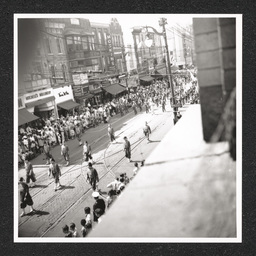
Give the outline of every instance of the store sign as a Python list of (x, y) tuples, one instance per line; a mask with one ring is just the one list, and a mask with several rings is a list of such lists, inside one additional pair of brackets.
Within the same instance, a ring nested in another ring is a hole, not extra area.
[(81, 85), (73, 85), (73, 92), (75, 97), (79, 97), (83, 96), (82, 87)]
[(110, 59), (109, 70), (114, 71), (115, 69), (115, 62), (114, 51), (113, 47), (112, 38), (110, 34), (108, 34), (106, 35), (107, 39), (107, 42), (108, 48), (110, 55)]
[(56, 105), (57, 104), (64, 102), (68, 100), (73, 100), (73, 91), (71, 85), (67, 86), (65, 86), (57, 88), (56, 87), (53, 91), (55, 98)]
[(36, 92), (29, 93), (24, 95), (24, 103), (27, 103), (39, 100), (45, 98), (52, 96), (53, 96), (53, 92), (52, 87), (51, 89), (47, 89)]
[(24, 97), (22, 96), (20, 97), (18, 97), (18, 109), (21, 109), (25, 107), (24, 101)]
[(83, 73), (79, 74), (73, 74), (72, 76), (74, 84), (77, 85), (85, 84), (89, 82), (88, 77), (88, 75)]

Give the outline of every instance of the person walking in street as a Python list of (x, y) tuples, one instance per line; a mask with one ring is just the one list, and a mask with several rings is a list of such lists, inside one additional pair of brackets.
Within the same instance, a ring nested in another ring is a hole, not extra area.
[(88, 170), (86, 175), (87, 175), (86, 181), (91, 185), (93, 190), (95, 191), (97, 186), (97, 184), (99, 181), (99, 179), (98, 174), (96, 169), (92, 167), (92, 163), (89, 162), (88, 166)]
[(144, 135), (145, 135), (149, 143), (150, 140), (149, 139), (149, 134), (151, 133), (151, 129), (149, 125), (148, 126), (147, 122), (145, 122), (145, 126), (143, 128)]
[(29, 192), (29, 188), (27, 184), (24, 181), (23, 177), (22, 176), (19, 180), (19, 187), (20, 203), (20, 207), (22, 211), (20, 217), (23, 217), (26, 213), (25, 214), (25, 209), (27, 205), (30, 206), (30, 213), (34, 213), (35, 211), (33, 207), (33, 201), (31, 196)]
[(162, 112), (165, 112), (166, 111), (165, 106), (166, 104), (165, 99), (162, 99)]
[(93, 159), (91, 153), (91, 147), (86, 140), (83, 147), (83, 155), (86, 163), (87, 161), (88, 163), (89, 159), (90, 159), (93, 164)]
[(81, 130), (79, 126), (79, 125), (78, 123), (75, 127), (75, 131), (77, 139), (78, 139), (79, 145), (80, 147), (82, 145), (81, 134)]
[(116, 143), (115, 135), (114, 134), (114, 130), (112, 126), (110, 125), (112, 124), (108, 124), (108, 135), (110, 139), (110, 140), (112, 144), (114, 140)]
[(29, 184), (31, 179), (32, 181), (31, 187), (34, 187), (35, 186), (35, 182), (36, 180), (35, 175), (33, 170), (33, 166), (32, 165), (30, 161), (29, 163), (27, 156), (25, 159), (25, 163), (26, 179), (26, 183)]
[(44, 143), (43, 150), (46, 157), (47, 162), (46, 163), (47, 166), (49, 163), (49, 161), (51, 157), (50, 151), (50, 147), (48, 143), (47, 142), (46, 140)]
[(130, 143), (127, 138), (128, 137), (124, 137), (124, 142), (125, 140), (124, 144), (124, 148), (125, 156), (128, 160), (130, 163), (131, 161), (131, 147)]
[(69, 164), (69, 149), (66, 143), (64, 142), (65, 143), (61, 144), (61, 155), (63, 156), (65, 161), (66, 161), (66, 166), (70, 165)]
[(56, 192), (58, 187), (59, 189), (61, 186), (59, 179), (61, 175), (61, 172), (59, 166), (52, 157), (50, 160), (49, 173), (48, 171), (49, 178), (52, 175), (54, 179), (55, 185), (54, 184), (54, 189)]
[(133, 100), (132, 107), (134, 111), (134, 114), (137, 115), (137, 112), (135, 100), (134, 102)]
[(93, 206), (93, 220), (94, 222), (98, 222), (98, 218), (100, 218), (96, 215), (98, 215), (96, 209), (100, 209), (103, 211), (100, 213), (104, 214), (105, 212), (106, 204), (105, 206), (105, 201), (101, 198), (99, 198), (100, 194), (97, 192), (93, 192), (92, 195), (95, 200), (95, 202)]

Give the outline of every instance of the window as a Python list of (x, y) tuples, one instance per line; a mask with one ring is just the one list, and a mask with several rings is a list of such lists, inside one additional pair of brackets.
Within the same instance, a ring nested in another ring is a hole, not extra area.
[(45, 41), (48, 54), (52, 54), (51, 43), (50, 38), (46, 38)]
[(82, 45), (81, 38), (80, 36), (74, 36), (74, 42), (76, 51), (77, 50), (81, 50), (82, 49)]
[(64, 64), (62, 64), (62, 72), (64, 81), (67, 81), (67, 77), (66, 73), (67, 69), (66, 71), (66, 65)]
[(60, 38), (56, 38), (57, 47), (58, 51), (58, 53), (62, 53), (61, 43), (61, 39)]
[(105, 45), (107, 45), (107, 34), (105, 30), (103, 34), (104, 36)]
[(77, 61), (78, 65), (84, 65), (84, 61), (83, 60), (79, 60)]
[(66, 39), (67, 45), (69, 45), (73, 44), (73, 38), (71, 37), (67, 37)]
[(95, 42), (94, 37), (89, 37), (89, 42), (90, 50), (95, 50)]
[(78, 25), (80, 25), (79, 20), (80, 19), (76, 19), (72, 18), (70, 19), (71, 23), (71, 24)]
[(82, 37), (82, 47), (84, 50), (88, 50), (88, 38), (86, 37)]
[(91, 61), (92, 65), (98, 65), (98, 59), (92, 59)]
[(102, 42), (102, 39), (101, 32), (98, 32), (99, 43), (101, 46)]

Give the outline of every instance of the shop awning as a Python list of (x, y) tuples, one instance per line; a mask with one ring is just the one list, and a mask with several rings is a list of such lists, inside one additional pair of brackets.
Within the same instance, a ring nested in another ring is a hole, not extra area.
[(79, 106), (80, 104), (77, 103), (72, 100), (69, 100), (58, 104), (58, 107), (68, 110), (70, 110), (74, 108)]
[(152, 77), (148, 76), (143, 76), (145, 77), (140, 77), (140, 80), (147, 82), (150, 82), (154, 80)]
[(109, 93), (113, 95), (116, 95), (121, 93), (127, 90), (126, 89), (126, 88), (118, 84), (112, 84), (112, 85), (105, 87), (103, 87), (104, 90)]
[(48, 102), (51, 101), (55, 100), (55, 97), (53, 96), (52, 96), (39, 100), (28, 103), (26, 103), (26, 107), (29, 108), (36, 106), (38, 106)]
[(163, 78), (163, 75), (159, 72), (157, 70), (153, 73), (155, 74), (151, 74), (152, 77), (156, 79), (160, 79)]
[(89, 93), (87, 94), (82, 98), (87, 99), (89, 99), (93, 97), (94, 97), (94, 95)]
[(25, 108), (21, 109), (20, 109), (18, 113), (18, 126), (22, 125), (26, 123), (28, 123), (35, 120), (39, 119), (40, 118), (36, 116), (27, 111), (27, 109)]

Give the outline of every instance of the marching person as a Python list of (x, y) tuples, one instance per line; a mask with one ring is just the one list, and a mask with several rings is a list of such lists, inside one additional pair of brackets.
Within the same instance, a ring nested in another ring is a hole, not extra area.
[(112, 124), (108, 124), (108, 135), (110, 139), (111, 142), (115, 141), (116, 143), (115, 135), (114, 134), (114, 130), (112, 126), (110, 125)]
[(61, 172), (58, 164), (57, 164), (53, 158), (50, 159), (50, 164), (48, 174), (50, 178), (50, 175), (52, 175), (54, 179), (55, 182), (54, 189), (56, 192), (58, 187), (59, 189), (61, 186), (59, 179), (61, 175)]
[(151, 133), (151, 129), (149, 125), (148, 126), (147, 122), (145, 122), (145, 126), (143, 128), (144, 135), (147, 137), (148, 143), (150, 141), (149, 138), (149, 134)]
[(30, 161), (29, 163), (27, 156), (25, 159), (25, 163), (26, 179), (26, 183), (29, 184), (31, 179), (32, 181), (31, 187), (34, 187), (35, 186), (35, 182), (36, 180), (35, 175), (33, 171), (33, 167), (31, 163)]
[(97, 212), (96, 209), (101, 209), (101, 213), (104, 214), (105, 212), (106, 204), (105, 206), (105, 201), (101, 198), (99, 198), (99, 195), (101, 195), (97, 192), (93, 192), (92, 195), (96, 202), (94, 203), (93, 208), (93, 220), (94, 222), (98, 222), (98, 220), (99, 216), (97, 216)]
[(82, 144), (81, 135), (81, 131), (79, 125), (79, 123), (77, 123), (75, 127), (75, 131), (77, 139), (78, 139), (79, 145), (80, 147)]
[(124, 148), (125, 156), (128, 160), (130, 163), (131, 161), (131, 147), (130, 143), (127, 138), (128, 137), (124, 137), (124, 142), (125, 140), (124, 144)]
[(61, 144), (61, 155), (63, 156), (65, 161), (66, 161), (66, 166), (70, 165), (69, 164), (69, 149), (66, 143), (64, 142), (65, 143)]
[(88, 162), (89, 160), (90, 159), (93, 164), (93, 159), (91, 153), (91, 147), (86, 140), (84, 143), (83, 149), (83, 153), (85, 160), (85, 162)]
[(86, 181), (91, 185), (93, 190), (95, 191), (97, 187), (97, 184), (99, 181), (98, 173), (96, 169), (92, 167), (92, 163), (89, 162), (88, 167), (87, 176)]
[(49, 163), (49, 161), (51, 157), (50, 151), (50, 147), (48, 143), (47, 142), (46, 140), (44, 143), (43, 150), (46, 157), (47, 162), (46, 163), (47, 166)]
[(23, 177), (22, 176), (19, 180), (19, 186), (20, 202), (20, 208), (22, 209), (22, 213), (21, 213), (20, 217), (23, 217), (25, 214), (25, 209), (28, 204), (30, 207), (30, 213), (36, 212), (35, 211), (33, 208), (33, 201), (31, 196), (29, 192), (29, 188), (27, 184), (24, 181)]

